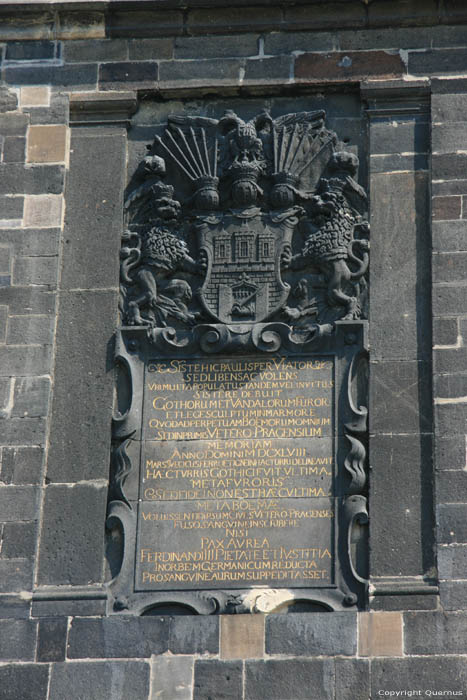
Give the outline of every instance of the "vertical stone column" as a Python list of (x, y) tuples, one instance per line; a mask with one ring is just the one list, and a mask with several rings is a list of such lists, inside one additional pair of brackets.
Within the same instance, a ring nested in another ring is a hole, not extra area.
[[(110, 449), (110, 428), (113, 403), (112, 338), (117, 319), (119, 271), (119, 256), (126, 163), (126, 118), (137, 104), (132, 94), (113, 93), (111, 97), (97, 95), (73, 95), (71, 110), (72, 130), (70, 148), (70, 166), (65, 189), (66, 214), (61, 252), (55, 349), (54, 383), (47, 462), (47, 485), (44, 490), (41, 539), (36, 594), (36, 614), (41, 614), (41, 605), (47, 613), (47, 601), (58, 597), (73, 600), (72, 612), (86, 609), (87, 614), (104, 610), (104, 529)], [(86, 601), (85, 608), (76, 607), (79, 598)]]
[(424, 594), (438, 591), (428, 583), (434, 577), (433, 532), (431, 374), (431, 307), (429, 195), (429, 87), (426, 82), (380, 81), (363, 85), (362, 94), (368, 106), (370, 152), (371, 252), (370, 377), (370, 540), (371, 608), (378, 609), (426, 608), (435, 605), (435, 598)]

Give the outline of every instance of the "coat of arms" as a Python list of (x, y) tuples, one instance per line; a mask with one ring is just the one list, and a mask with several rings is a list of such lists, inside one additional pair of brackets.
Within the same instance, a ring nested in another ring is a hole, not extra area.
[(367, 196), (357, 180), (358, 158), (326, 127), (324, 111), (292, 113), (274, 118), (266, 110), (247, 122), (228, 110), (220, 120), (196, 116), (170, 116), (164, 133), (156, 136), (133, 178), (126, 202), (127, 227), (123, 237), (121, 277), (123, 323), (144, 326), (150, 329), (166, 327), (182, 328), (201, 324), (248, 325), (276, 321), (288, 324), (298, 333), (318, 329), (331, 329), (337, 319), (358, 319), (365, 315), (368, 257)]

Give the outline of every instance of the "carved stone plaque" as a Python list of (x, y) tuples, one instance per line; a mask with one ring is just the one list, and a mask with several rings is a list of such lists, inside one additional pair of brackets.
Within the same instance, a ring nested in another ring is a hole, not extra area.
[(176, 605), (197, 613), (263, 611), (302, 600), (329, 610), (342, 609), (363, 602), (366, 583), (355, 563), (362, 542), (353, 523), (366, 521), (366, 326), (368, 239), (365, 192), (358, 183), (358, 158), (325, 125), (324, 111), (290, 113), (274, 119), (266, 110), (248, 122), (229, 110), (221, 119), (173, 115), (162, 133), (158, 134), (130, 183), (126, 206), (127, 228), (122, 236), (121, 303), (122, 326), (117, 335), (116, 358), (120, 368), (119, 411), (116, 415), (107, 528), (122, 537), (121, 569), (109, 585), (115, 612), (143, 612), (153, 607)]

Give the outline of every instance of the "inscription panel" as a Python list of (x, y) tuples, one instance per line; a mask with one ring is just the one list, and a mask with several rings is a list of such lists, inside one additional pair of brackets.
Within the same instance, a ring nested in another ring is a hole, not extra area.
[(135, 581), (136, 590), (242, 587), (251, 585), (292, 586), (331, 586), (334, 579), (334, 360), (325, 357), (299, 358), (270, 357), (265, 359), (243, 357), (231, 359), (149, 361), (146, 366), (144, 396), (143, 437)]

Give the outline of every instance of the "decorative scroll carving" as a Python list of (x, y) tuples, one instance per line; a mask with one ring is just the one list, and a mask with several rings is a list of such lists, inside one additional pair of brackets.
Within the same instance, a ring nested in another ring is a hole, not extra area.
[[(122, 236), (121, 263), (121, 311), (125, 325), (180, 329), (215, 323), (214, 336), (219, 332), (219, 325), (253, 325), (268, 322), (283, 322), (293, 329), (295, 336), (312, 337), (331, 331), (336, 320), (364, 318), (369, 244), (365, 192), (357, 182), (358, 157), (344, 148), (335, 133), (326, 128), (324, 111), (292, 113), (275, 119), (265, 110), (247, 123), (229, 109), (220, 120), (187, 116), (170, 116), (163, 136), (156, 136), (133, 178), (126, 202), (127, 228)], [(260, 347), (267, 352), (271, 344), (262, 338)], [(209, 346), (213, 334), (203, 341)]]

